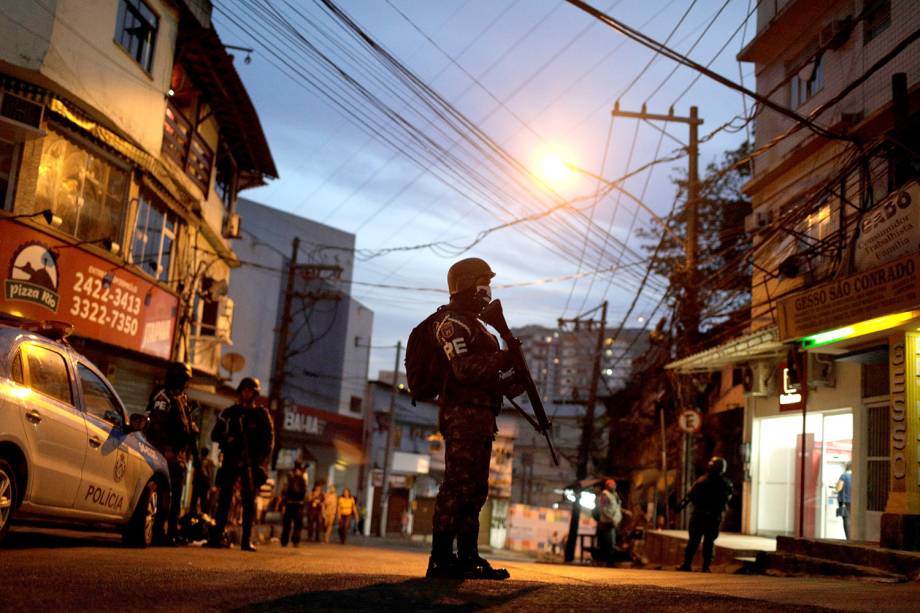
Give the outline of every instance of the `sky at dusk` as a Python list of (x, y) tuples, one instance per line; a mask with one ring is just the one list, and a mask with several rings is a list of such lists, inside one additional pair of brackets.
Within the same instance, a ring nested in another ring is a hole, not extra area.
[[(217, 0), (213, 19), (224, 44), (255, 48), (249, 64), (242, 62), (245, 52), (236, 51), (236, 65), (258, 111), (281, 177), (242, 196), (356, 234), (353, 295), (376, 313), (370, 375), (392, 367), (394, 344), (448, 296), (425, 289), (445, 288), (447, 268), (460, 257), (484, 257), (496, 272), (494, 296), (502, 299), (510, 325), (556, 325), (557, 317), (572, 317), (608, 299), (611, 325), (619, 324), (636, 292), (647, 262), (636, 229), (654, 223), (652, 216), (619, 190), (603, 190), (595, 175), (613, 180), (655, 159), (670, 156), (688, 139), (686, 124), (653, 125), (609, 114), (617, 99), (622, 109), (688, 114), (690, 105), (699, 106), (701, 138), (746, 110), (742, 95), (655, 54), (562, 0), (341, 0), (337, 7), (379, 46), (376, 53), (321, 2)], [(753, 0), (594, 0), (594, 6), (723, 75), (754, 89), (753, 65), (737, 63), (735, 55), (754, 34)], [(670, 179), (686, 166), (686, 157), (632, 176), (621, 185), (663, 219), (670, 210), (676, 193)], [(747, 137), (743, 130), (723, 130), (701, 145), (701, 169)], [(667, 282), (654, 278), (647, 283), (627, 324), (639, 328), (658, 303)], [(560, 171), (558, 177), (542, 170), (549, 153), (586, 172)], [(326, 260), (331, 256), (316, 246), (305, 246), (302, 259)], [(482, 231), (511, 222), (510, 226), (481, 236)], [(379, 252), (431, 243), (434, 247)], [(463, 251), (480, 234), (481, 243)]]

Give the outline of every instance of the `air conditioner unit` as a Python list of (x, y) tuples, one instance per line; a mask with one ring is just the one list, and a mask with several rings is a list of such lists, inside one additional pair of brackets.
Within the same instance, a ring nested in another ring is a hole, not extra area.
[(215, 336), (221, 340), (224, 344), (232, 344), (231, 338), (234, 307), (234, 302), (229, 296), (224, 296), (219, 299), (217, 319), (215, 327)]
[(771, 209), (754, 211), (745, 217), (745, 232), (756, 232), (769, 226), (773, 221), (773, 212)]
[(228, 213), (225, 217), (223, 230), (222, 234), (223, 238), (230, 239), (236, 239), (240, 238), (241, 232), (241, 219), (239, 214), (235, 213)]
[(836, 382), (835, 373), (835, 365), (832, 356), (824, 354), (814, 353), (807, 353), (808, 360), (806, 370), (809, 387), (835, 387)]
[(751, 363), (745, 366), (742, 371), (742, 383), (744, 390), (746, 396), (761, 397), (765, 397), (773, 394), (774, 384), (774, 369), (772, 363), (760, 361)]

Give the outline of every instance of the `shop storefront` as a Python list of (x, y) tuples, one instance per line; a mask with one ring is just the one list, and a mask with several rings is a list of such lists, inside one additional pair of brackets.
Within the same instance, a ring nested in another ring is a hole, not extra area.
[(362, 447), (363, 420), (288, 402), (278, 418), (282, 422), (275, 427), (278, 434), (276, 445), (278, 451), (276, 467), (280, 474), (292, 468), (296, 459), (301, 459), (307, 469), (309, 481), (312, 485), (319, 481), (335, 485), (341, 494), (342, 487), (348, 487), (354, 495), (359, 491), (359, 471), (364, 462)]
[[(805, 533), (832, 538), (840, 533), (831, 512), (830, 482), (848, 458), (852, 463), (852, 539), (879, 541), (886, 546), (917, 549), (920, 523), (920, 489), (917, 445), (911, 444), (920, 432), (918, 360), (920, 343), (920, 254), (914, 253), (866, 268), (855, 274), (802, 291), (778, 302), (780, 338), (803, 349), (798, 365), (806, 381), (808, 367), (832, 359), (836, 382), (834, 401), (822, 402), (821, 392), (810, 392), (810, 386), (803, 386), (805, 409), (804, 439), (800, 428), (796, 445), (805, 445), (804, 463), (805, 491)], [(877, 262), (867, 258), (865, 242), (857, 254), (857, 261)], [(802, 453), (794, 454), (802, 464)], [(814, 503), (808, 501), (814, 491)], [(816, 361), (816, 354), (826, 357)]]
[(101, 249), (62, 239), (33, 225), (0, 218), (0, 276), (3, 286), (0, 296), (0, 313), (14, 323), (52, 321), (65, 322), (73, 327), (72, 344), (97, 364), (108, 376), (131, 412), (143, 411), (155, 380), (171, 354), (177, 319), (178, 297), (144, 276), (130, 270), (123, 260), (106, 257)]

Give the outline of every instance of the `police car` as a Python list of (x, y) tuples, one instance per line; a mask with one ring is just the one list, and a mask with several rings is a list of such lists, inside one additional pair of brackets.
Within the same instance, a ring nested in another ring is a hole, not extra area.
[(45, 331), (40, 334), (0, 324), (0, 543), (8, 532), (11, 520), (28, 518), (120, 526), (126, 543), (143, 548), (153, 542), (168, 511), (169, 481), (165, 458), (145, 440), (142, 431), (148, 421), (145, 415), (126, 416), (125, 408), (112, 386), (91, 362), (63, 342), (52, 340), (63, 335)]

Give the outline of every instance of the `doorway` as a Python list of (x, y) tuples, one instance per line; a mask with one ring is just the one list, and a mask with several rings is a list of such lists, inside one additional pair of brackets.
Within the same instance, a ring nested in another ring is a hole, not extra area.
[(806, 457), (804, 498), (804, 536), (809, 537), (841, 539), (845, 538), (842, 518), (837, 516), (837, 501), (836, 484), (845, 467), (852, 459), (853, 437), (853, 410), (807, 414), (805, 422), (805, 437), (802, 436), (802, 418), (799, 414), (757, 419), (758, 464), (756, 486), (757, 534), (768, 536), (785, 535), (798, 536), (799, 498), (801, 491), (801, 450), (804, 443)]

